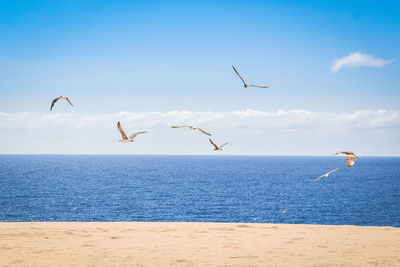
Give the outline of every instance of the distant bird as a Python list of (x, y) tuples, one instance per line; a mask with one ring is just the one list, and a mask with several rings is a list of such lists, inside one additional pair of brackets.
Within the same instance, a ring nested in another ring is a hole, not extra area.
[(285, 213), (287, 212), (287, 209), (285, 209), (280, 212)]
[(351, 168), (355, 163), (355, 159), (359, 159), (359, 157), (352, 152), (345, 151), (341, 151), (339, 152), (338, 152), (334, 154), (333, 153), (333, 157), (335, 155), (341, 155), (346, 156), (346, 163), (348, 168)]
[(211, 134), (205, 131), (200, 128), (192, 126), (171, 126), (171, 128), (182, 128), (186, 127), (190, 129), (191, 130), (198, 130), (203, 133), (207, 135), (211, 136)]
[(119, 121), (118, 120), (117, 127), (122, 136), (122, 140), (119, 140), (119, 142), (126, 143), (133, 142), (133, 140), (137, 135), (147, 133), (147, 131), (139, 132), (137, 132), (133, 134), (128, 138), (124, 131), (123, 131)]
[(211, 140), (213, 139), (209, 139), (210, 143), (215, 147), (213, 150), (217, 151), (224, 150), (222, 149), (223, 147), (224, 146), (226, 145), (229, 144), (229, 142), (227, 143), (221, 144), (223, 145), (218, 146)]
[(313, 183), (317, 181), (318, 180), (323, 177), (327, 177), (332, 173), (337, 171), (341, 168), (337, 168), (333, 170), (332, 170), (327, 173), (322, 175), (314, 180)]
[(51, 112), (52, 110), (54, 105), (58, 100), (63, 99), (67, 100), (72, 107), (73, 105), (70, 101), (68, 97), (64, 96), (61, 96), (56, 98), (52, 101), (50, 109)]
[(247, 88), (248, 86), (252, 87), (263, 88), (270, 88), (267, 86), (263, 86), (253, 85), (247, 84), (241, 76), (233, 65), (232, 66), (233, 70), (234, 70), (241, 80), (242, 80), (244, 88)]

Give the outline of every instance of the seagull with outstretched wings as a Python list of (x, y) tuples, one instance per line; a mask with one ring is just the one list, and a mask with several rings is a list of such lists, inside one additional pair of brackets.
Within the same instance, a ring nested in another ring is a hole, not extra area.
[(56, 98), (52, 101), (50, 109), (51, 112), (55, 104), (58, 100), (63, 99), (67, 100), (70, 105), (73, 106), (73, 105), (69, 99), (68, 97), (64, 96), (60, 96)]
[(337, 171), (341, 168), (337, 168), (333, 170), (332, 170), (327, 173), (322, 175), (314, 180), (313, 183), (320, 179), (320, 178), (327, 177), (332, 173)]
[(198, 130), (204, 134), (209, 135), (207, 136), (211, 136), (211, 134), (205, 131), (200, 128), (192, 126), (171, 126), (171, 128), (185, 128), (185, 127), (190, 129), (191, 130)]
[(122, 139), (118, 141), (124, 143), (128, 143), (133, 142), (133, 140), (137, 135), (147, 133), (147, 131), (137, 132), (128, 137), (127, 136), (125, 132), (123, 130), (119, 121), (118, 120), (117, 127), (118, 129), (121, 134), (122, 138)]
[(215, 148), (212, 150), (219, 151), (223, 150), (223, 146), (227, 145), (228, 144), (229, 144), (229, 142), (227, 143), (221, 144), (223, 145), (218, 146), (211, 140), (213, 139), (209, 139), (210, 142)]
[(255, 85), (247, 84), (241, 76), (233, 65), (232, 66), (232, 67), (235, 72), (239, 77), (243, 83), (244, 88), (250, 87), (265, 88), (270, 88), (267, 86), (263, 86)]

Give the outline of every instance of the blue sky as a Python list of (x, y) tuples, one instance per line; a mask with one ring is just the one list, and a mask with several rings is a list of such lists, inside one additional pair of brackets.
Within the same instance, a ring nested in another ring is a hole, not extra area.
[[(396, 1), (336, 1), (332, 2), (306, 1), (95, 1), (0, 1), (0, 70), (2, 74), (0, 85), (0, 132), (3, 153), (209, 153), (207, 142), (191, 149), (190, 142), (198, 142), (189, 135), (184, 149), (162, 142), (149, 148), (149, 143), (155, 143), (155, 136), (143, 140), (143, 148), (137, 143), (134, 151), (113, 143), (118, 136), (113, 123), (112, 133), (104, 135), (104, 128), (83, 126), (98, 139), (112, 138), (112, 143), (103, 147), (89, 141), (81, 141), (79, 128), (73, 123), (62, 131), (53, 133), (72, 144), (56, 146), (41, 136), (55, 125), (45, 118), (30, 130), (32, 142), (24, 141), (20, 147), (11, 144), (24, 136), (19, 131), (28, 129), (22, 125), (11, 129), (3, 124), (15, 122), (21, 112), (32, 113), (26, 117), (47, 115), (49, 104), (55, 96), (68, 95), (76, 107), (72, 108), (60, 102), (54, 113), (74, 116), (78, 119), (103, 115), (121, 113), (186, 111), (193, 112), (231, 112), (251, 110), (276, 113), (280, 110), (302, 110), (313, 113), (316, 121), (329, 118), (335, 121), (344, 116), (351, 121), (359, 111), (369, 110), (369, 115), (360, 115), (367, 122), (380, 119), (376, 124), (347, 127), (332, 135), (325, 127), (320, 133), (301, 132), (292, 124), (266, 132), (277, 123), (269, 121), (257, 128), (242, 122), (233, 127), (224, 124), (224, 129), (218, 129), (219, 123), (206, 125), (228, 137), (232, 143), (231, 154), (323, 154), (344, 148), (356, 150), (369, 155), (399, 155), (399, 129), (400, 71), (400, 4)], [(334, 61), (356, 52), (391, 62), (382, 66), (343, 68), (333, 74), (331, 70)], [(230, 67), (233, 63), (248, 82), (270, 85), (270, 89), (244, 89)], [(199, 123), (206, 114), (195, 114), (191, 121), (181, 114), (170, 120)], [(163, 132), (166, 121), (156, 125), (142, 124), (154, 131)], [(169, 140), (181, 141), (181, 133), (164, 132)], [(126, 125), (135, 129), (141, 125), (128, 116)], [(303, 134), (302, 145), (290, 140)], [(308, 121), (303, 128), (322, 127)], [(252, 140), (266, 144), (257, 150), (247, 147), (259, 147)], [(243, 128), (252, 130), (239, 134), (232, 134)], [(285, 138), (281, 131), (291, 132), (293, 136)], [(246, 144), (238, 140), (250, 139)], [(386, 110), (385, 116), (377, 110)]]

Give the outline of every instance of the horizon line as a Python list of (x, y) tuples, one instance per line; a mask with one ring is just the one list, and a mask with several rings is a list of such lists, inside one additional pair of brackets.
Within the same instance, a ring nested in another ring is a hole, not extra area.
[[(333, 157), (333, 155), (308, 155), (304, 154), (298, 155), (299, 154), (294, 155), (284, 154), (286, 155), (258, 154), (137, 154), (119, 153), (121, 154), (113, 153), (0, 153), (0, 156), (4, 156), (29, 155), (47, 155), (52, 156), (50, 155), (59, 156), (68, 155), (75, 156), (83, 155), (92, 156), (99, 156), (103, 155), (108, 156), (162, 156), (225, 156), (238, 157), (242, 156), (255, 157)], [(400, 155), (361, 155), (361, 157), (390, 157), (395, 158), (400, 157)]]

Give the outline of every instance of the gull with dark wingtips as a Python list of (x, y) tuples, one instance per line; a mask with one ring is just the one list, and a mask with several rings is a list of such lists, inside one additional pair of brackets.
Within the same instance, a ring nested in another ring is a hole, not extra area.
[(233, 65), (232, 66), (232, 67), (235, 72), (239, 77), (243, 83), (244, 88), (250, 87), (265, 88), (270, 88), (267, 86), (263, 86), (255, 85), (247, 84), (241, 76)]
[(215, 148), (212, 150), (219, 151), (223, 150), (223, 146), (227, 145), (228, 144), (229, 144), (229, 142), (227, 143), (221, 144), (223, 145), (218, 146), (211, 140), (213, 139), (209, 139), (210, 142)]
[(73, 106), (73, 105), (70, 101), (68, 97), (64, 96), (60, 96), (56, 98), (52, 101), (50, 109), (51, 112), (55, 104), (58, 100), (63, 99), (67, 100), (70, 105)]
[(121, 134), (122, 138), (122, 139), (118, 141), (124, 143), (128, 143), (133, 142), (133, 140), (137, 135), (147, 133), (147, 131), (139, 132), (137, 132), (128, 137), (127, 136), (123, 130), (119, 121), (118, 120), (117, 127), (118, 129)]

